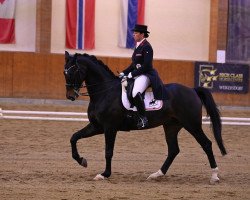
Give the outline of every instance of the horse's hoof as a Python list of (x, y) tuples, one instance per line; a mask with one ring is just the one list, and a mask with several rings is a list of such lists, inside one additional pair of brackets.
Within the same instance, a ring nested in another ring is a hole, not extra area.
[(86, 168), (87, 166), (87, 160), (85, 158), (81, 158), (81, 164), (80, 165)]
[(210, 180), (210, 184), (213, 185), (219, 183), (220, 179), (219, 180), (218, 174), (219, 170), (217, 166), (216, 168), (213, 168), (212, 171), (212, 175)]
[(218, 177), (214, 178), (216, 177), (210, 179), (210, 184), (213, 185), (218, 184), (220, 180)]
[(105, 177), (103, 175), (99, 174), (97, 174), (95, 178), (93, 180), (97, 181), (100, 180), (104, 180)]
[(150, 175), (147, 179), (147, 180), (156, 179), (159, 177), (164, 176), (164, 175), (161, 170), (158, 170), (158, 171)]

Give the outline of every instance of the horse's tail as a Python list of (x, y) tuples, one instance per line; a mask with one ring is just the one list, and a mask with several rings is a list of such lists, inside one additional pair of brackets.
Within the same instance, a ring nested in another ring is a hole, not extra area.
[(222, 130), (221, 120), (220, 113), (214, 100), (212, 95), (208, 89), (201, 87), (196, 87), (198, 88), (194, 88), (196, 92), (201, 100), (202, 103), (206, 109), (207, 113), (210, 117), (210, 121), (212, 122), (212, 127), (215, 139), (218, 145), (222, 155), (226, 155), (227, 153), (223, 143), (221, 132)]

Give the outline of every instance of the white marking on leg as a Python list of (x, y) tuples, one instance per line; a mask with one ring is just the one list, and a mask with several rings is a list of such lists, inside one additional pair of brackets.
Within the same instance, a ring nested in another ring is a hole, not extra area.
[(93, 180), (97, 181), (100, 180), (104, 180), (105, 177), (103, 175), (99, 174), (97, 174), (95, 178)]
[(210, 180), (210, 184), (214, 184), (218, 183), (220, 179), (219, 180), (218, 174), (219, 170), (217, 166), (216, 168), (213, 168), (212, 171), (212, 175)]
[(147, 179), (147, 180), (159, 178), (158, 177), (164, 176), (164, 175), (161, 170), (158, 170), (158, 171), (150, 175)]

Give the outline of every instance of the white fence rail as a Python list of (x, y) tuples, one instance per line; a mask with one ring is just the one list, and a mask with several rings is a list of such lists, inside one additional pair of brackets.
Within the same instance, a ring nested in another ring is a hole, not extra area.
[[(23, 111), (15, 110), (2, 110), (0, 107), (0, 119), (13, 119), (32, 120), (38, 120), (57, 121), (88, 121), (88, 118), (87, 118), (83, 116), (87, 116), (87, 113), (77, 112), (63, 112), (43, 111), (27, 111), (21, 110)], [(59, 116), (61, 117), (56, 117)]]
[(61, 115), (70, 116), (68, 115), (73, 116), (87, 116), (87, 113), (73, 112), (60, 112), (44, 111), (26, 111), (10, 110), (1, 110), (0, 108), (1, 113), (4, 114), (4, 113), (7, 114), (23, 114), (40, 115)]
[[(0, 119), (7, 119), (34, 120), (38, 120), (59, 121), (89, 121), (87, 117), (87, 113), (81, 112), (63, 112), (43, 111), (32, 111), (6, 110), (2, 110), (0, 107)], [(246, 118), (226, 117), (221, 117), (223, 126), (224, 125), (242, 125), (249, 126), (250, 124), (250, 118)], [(210, 124), (209, 118), (207, 117), (202, 117), (202, 123), (205, 124)]]

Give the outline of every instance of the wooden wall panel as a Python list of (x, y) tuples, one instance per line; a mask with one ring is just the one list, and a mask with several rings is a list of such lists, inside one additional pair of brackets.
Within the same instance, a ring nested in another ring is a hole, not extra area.
[(51, 96), (53, 98), (57, 98), (64, 99), (65, 97), (65, 82), (63, 73), (64, 69), (64, 56), (59, 54), (52, 54), (50, 57), (50, 58), (47, 69), (48, 71), (46, 78), (46, 87), (47, 89), (46, 94), (47, 96)]
[(209, 42), (209, 61), (212, 62), (216, 62), (218, 46), (218, 26), (219, 8), (219, 0), (211, 0), (210, 13), (210, 25)]
[(224, 1), (219, 1), (219, 7), (218, 20), (217, 24), (218, 22), (218, 49), (221, 50), (226, 50), (227, 41), (227, 37), (228, 21), (228, 0), (222, 0)]
[(5, 52), (0, 52), (0, 96), (12, 96), (13, 94), (13, 84), (12, 80), (13, 66), (13, 54), (12, 54)]
[(26, 53), (15, 53), (14, 57), (13, 76), (13, 96), (16, 97), (23, 97), (28, 98), (26, 97), (34, 98), (40, 95), (42, 96), (43, 94), (44, 89), (42, 85), (41, 85), (44, 81), (44, 75), (45, 71), (43, 66), (41, 65), (42, 63), (46, 65), (46, 61), (42, 60), (42, 57), (37, 54), (33, 53), (28, 54)]
[(62, 55), (41, 54), (31, 53), (15, 53), (14, 60), (15, 64), (13, 68), (13, 82), (15, 83), (13, 87), (13, 97), (36, 98), (61, 98), (65, 96), (64, 94), (65, 92), (63, 72), (64, 60)]
[(210, 24), (209, 45), (209, 61), (212, 62), (216, 62), (217, 58), (217, 50), (226, 50), (227, 40), (227, 36), (228, 16), (228, 0), (221, 0), (223, 1), (215, 0), (211, 0), (210, 13)]
[(193, 87), (194, 85), (194, 70), (193, 72), (194, 66), (194, 62), (190, 61), (183, 61), (165, 60), (155, 60), (154, 62), (154, 66), (157, 70), (161, 78), (164, 83), (180, 83), (190, 87)]
[(249, 92), (246, 94), (233, 94), (217, 93), (213, 93), (213, 96), (215, 100), (218, 104), (218, 105), (235, 106), (250, 106), (250, 94)]
[[(15, 97), (24, 98), (59, 99), (65, 99), (65, 83), (63, 74), (64, 64), (64, 55), (54, 54), (23, 53), (18, 52), (0, 52), (0, 97), (6, 97), (15, 98)], [(158, 72), (164, 83), (170, 83), (174, 82), (183, 84), (190, 87), (194, 87), (194, 61), (156, 60), (155, 60), (154, 65)], [(241, 106), (250, 106), (250, 93), (246, 94), (236, 94), (214, 93), (213, 94), (218, 105)], [(131, 62), (129, 58), (97, 57), (100, 59), (116, 74), (126, 68)], [(89, 99), (86, 97), (82, 97), (79, 99)]]
[[(154, 60), (153, 66), (154, 64), (154, 66), (157, 70), (163, 82), (166, 83), (176, 82), (184, 84), (191, 87), (194, 85), (193, 76), (194, 78), (194, 66), (193, 68), (194, 62), (192, 61), (184, 61), (158, 60)], [(114, 58), (108, 57), (110, 58), (104, 57), (98, 57), (98, 59), (101, 59), (116, 75), (117, 73), (122, 71), (127, 67), (128, 67), (131, 62), (131, 58)]]
[(43, 53), (48, 53), (50, 52), (51, 40), (51, 26), (52, 0), (46, 0), (46, 2), (41, 0), (37, 0), (36, 13), (36, 52)]

